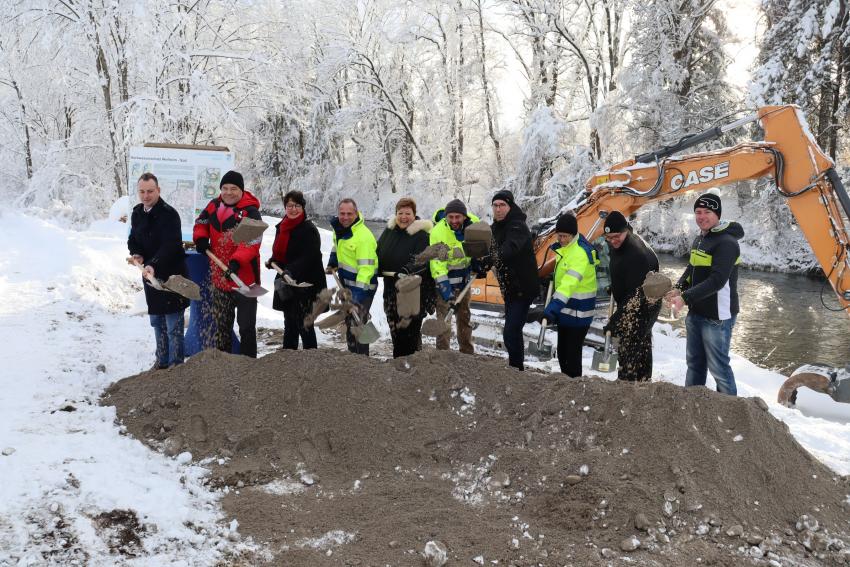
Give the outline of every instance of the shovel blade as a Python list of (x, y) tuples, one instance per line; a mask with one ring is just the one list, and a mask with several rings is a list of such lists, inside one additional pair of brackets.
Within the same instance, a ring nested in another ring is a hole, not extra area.
[(257, 298), (262, 296), (269, 292), (258, 284), (254, 283), (249, 286), (241, 287), (236, 287), (235, 290), (241, 294), (246, 297)]
[(552, 358), (553, 348), (551, 344), (544, 343), (539, 349), (536, 341), (529, 341), (527, 345), (527, 353), (539, 359), (543, 360), (547, 360)]
[(315, 322), (315, 326), (323, 330), (327, 329), (332, 328), (340, 324), (344, 321), (346, 316), (344, 312), (339, 310), (330, 314), (322, 319)]
[(164, 288), (172, 292), (180, 295), (188, 299), (197, 301), (201, 300), (201, 295), (199, 286), (194, 282), (180, 275), (172, 275), (163, 285)]
[(603, 351), (595, 351), (593, 356), (591, 369), (600, 372), (614, 372), (617, 368), (618, 358), (616, 354), (611, 353), (607, 353)]
[(375, 342), (380, 338), (380, 334), (377, 329), (371, 321), (370, 321), (365, 324), (355, 328), (352, 328), (352, 333), (356, 335), (356, 339), (359, 344), (371, 344)]
[(232, 235), (233, 241), (237, 243), (249, 242), (260, 239), (269, 225), (261, 220), (247, 218), (243, 218), (233, 231)]
[(436, 337), (444, 334), (450, 331), (450, 327), (443, 319), (437, 318), (431, 318), (423, 321), (421, 332), (426, 335)]

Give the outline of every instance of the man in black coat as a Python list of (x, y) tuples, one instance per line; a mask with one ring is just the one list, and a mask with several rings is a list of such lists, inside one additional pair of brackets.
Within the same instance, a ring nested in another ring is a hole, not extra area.
[(610, 262), (611, 292), (617, 307), (606, 328), (614, 336), (619, 337), (619, 360), (618, 379), (629, 381), (649, 381), (652, 374), (652, 328), (660, 312), (661, 301), (650, 303), (643, 292), (642, 285), (648, 273), (660, 269), (656, 254), (641, 238), (633, 233), (623, 214), (614, 210), (606, 218), (604, 226), (604, 236), (610, 248)]
[[(131, 255), (128, 261), (142, 265), (145, 276), (164, 280), (173, 275), (188, 276), (182, 240), (181, 220), (177, 211), (160, 198), (160, 190), (156, 176), (150, 173), (145, 173), (138, 179), (137, 190), (140, 203), (134, 207), (131, 216), (131, 228), (128, 240), (128, 248)], [(154, 329), (156, 342), (156, 358), (155, 369), (163, 369), (184, 362), (184, 311), (190, 302), (176, 293), (154, 289), (143, 277), (145, 295), (151, 325)]]
[(494, 194), (492, 201), (493, 217), (490, 261), (497, 277), (505, 305), (505, 318), (503, 332), (503, 341), (508, 354), (510, 365), (520, 370), (524, 370), (524, 342), (522, 330), (531, 305), (539, 293), (539, 280), (531, 233), (526, 223), (526, 216), (514, 200), (513, 194), (507, 190), (501, 190)]

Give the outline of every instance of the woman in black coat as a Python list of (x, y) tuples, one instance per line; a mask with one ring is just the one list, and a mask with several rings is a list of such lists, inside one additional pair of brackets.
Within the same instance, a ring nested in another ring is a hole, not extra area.
[[(304, 317), (312, 311), (312, 305), (319, 292), (327, 287), (322, 260), (320, 235), (315, 225), (306, 218), (306, 201), (301, 191), (290, 191), (284, 196), (285, 216), (277, 226), (272, 251), (272, 256), (266, 264), (271, 269), (271, 262), (276, 263), (285, 273), (298, 283), (311, 283), (309, 287), (284, 286), (286, 298), (282, 298), (276, 290), (273, 300), (273, 309), (284, 312), (284, 327), (283, 348), (297, 350), (300, 337), (304, 349), (318, 348), (315, 330), (312, 326), (304, 328)], [(283, 279), (282, 275), (278, 274), (276, 279)], [(281, 286), (276, 280), (276, 289)]]
[[(378, 266), (383, 279), (383, 291), (384, 309), (391, 332), (394, 358), (410, 355), (421, 348), (421, 326), (426, 312), (434, 310), (435, 300), (435, 288), (426, 263), (416, 266), (413, 261), (415, 256), (424, 250), (429, 244), (429, 233), (433, 225), (430, 221), (419, 219), (416, 215), (416, 204), (413, 199), (405, 197), (399, 200), (396, 205), (396, 214), (388, 222), (377, 243)], [(415, 274), (422, 276), (422, 283), (420, 287), (420, 307), (419, 314), (408, 321), (405, 325), (398, 313), (396, 282), (400, 275)]]

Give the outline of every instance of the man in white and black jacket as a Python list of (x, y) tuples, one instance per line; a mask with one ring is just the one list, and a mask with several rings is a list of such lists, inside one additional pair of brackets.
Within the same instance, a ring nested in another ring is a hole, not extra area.
[(740, 250), (738, 242), (744, 235), (743, 227), (736, 222), (720, 221), (722, 209), (719, 195), (709, 193), (699, 197), (694, 204), (695, 219), (700, 231), (691, 248), (689, 264), (680, 278), (676, 288), (666, 296), (675, 309), (688, 305), (689, 311), (686, 320), (687, 340), (686, 355), (688, 367), (685, 386), (705, 385), (708, 371), (714, 376), (718, 392), (736, 396), (737, 391), (729, 355), (732, 331), (739, 308), (737, 289), (738, 265), (740, 261)]

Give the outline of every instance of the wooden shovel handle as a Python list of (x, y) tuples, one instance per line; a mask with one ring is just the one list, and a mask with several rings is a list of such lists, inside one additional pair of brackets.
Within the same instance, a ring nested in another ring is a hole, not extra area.
[[(207, 250), (206, 253), (209, 258), (222, 270), (225, 272), (229, 272), (229, 267), (225, 264), (216, 256), (209, 250)], [(243, 289), (247, 289), (247, 287), (237, 275), (233, 273), (230, 273), (229, 276), (232, 281), (238, 286)]]
[(283, 275), (284, 272), (275, 261), (270, 261), (269, 263), (275, 271), (276, 271), (280, 274)]

